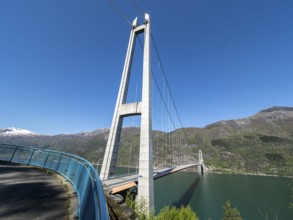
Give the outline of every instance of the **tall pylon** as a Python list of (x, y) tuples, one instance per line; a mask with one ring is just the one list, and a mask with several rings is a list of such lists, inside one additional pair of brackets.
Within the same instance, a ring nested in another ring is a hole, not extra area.
[[(145, 14), (144, 23), (138, 27), (138, 20), (136, 17), (133, 22), (127, 51), (117, 100), (107, 144), (100, 175), (100, 180), (107, 180), (114, 172), (116, 165), (119, 145), (121, 134), (123, 118), (137, 115), (141, 115), (140, 147), (139, 158), (139, 168), (138, 191), (137, 200), (143, 200), (147, 207), (149, 212), (154, 210), (154, 195), (153, 172), (152, 143), (152, 115), (151, 86), (150, 41), (151, 30), (150, 29), (150, 18), (149, 14)], [(130, 75), (136, 38), (140, 33), (144, 33), (143, 63), (142, 92), (142, 99), (140, 102), (126, 103)]]
[(205, 171), (204, 160), (203, 159), (202, 152), (203, 151), (199, 150), (199, 154), (198, 165), (198, 172), (202, 174), (203, 175)]

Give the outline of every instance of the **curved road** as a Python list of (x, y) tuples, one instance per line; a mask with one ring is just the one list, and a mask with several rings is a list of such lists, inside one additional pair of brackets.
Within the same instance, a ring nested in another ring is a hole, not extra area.
[(63, 186), (52, 176), (39, 170), (32, 168), (10, 164), (0, 163), (0, 219), (11, 220), (17, 220), (32, 219), (39, 220), (52, 219), (56, 220), (60, 219), (64, 220), (66, 215), (66, 192)]

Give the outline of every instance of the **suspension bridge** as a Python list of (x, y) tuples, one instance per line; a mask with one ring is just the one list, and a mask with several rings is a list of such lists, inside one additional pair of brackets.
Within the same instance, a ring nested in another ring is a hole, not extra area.
[[(100, 178), (110, 193), (114, 194), (132, 187), (137, 187), (137, 201), (143, 200), (147, 207), (149, 212), (154, 211), (154, 180), (191, 167), (198, 166), (201, 173), (204, 173), (204, 164), (201, 150), (199, 156), (198, 162), (187, 163), (193, 159), (182, 152), (182, 138), (178, 137), (179, 132), (175, 132), (177, 128), (175, 122), (178, 121), (182, 129), (182, 125), (173, 98), (164, 73), (162, 78), (165, 83), (164, 89), (167, 89), (168, 98), (165, 97), (160, 89), (157, 78), (154, 73), (151, 67), (151, 45), (152, 41), (150, 16), (146, 13), (142, 24), (138, 26), (138, 18), (135, 18), (132, 24), (131, 29), (128, 47), (126, 54), (124, 66), (111, 127), (100, 173)], [(138, 173), (125, 176), (115, 176), (115, 168), (116, 168), (123, 124), (123, 120), (128, 117), (138, 116), (140, 116), (140, 134), (138, 164)], [(136, 100), (132, 102), (127, 102), (130, 82), (130, 77), (132, 70), (135, 45), (137, 39), (139, 40), (142, 51), (142, 83), (141, 100)], [(152, 82), (154, 82), (161, 100), (163, 112), (160, 117), (168, 116), (164, 123), (168, 124), (167, 134), (165, 146), (158, 140), (163, 138), (161, 136), (153, 137), (153, 129), (152, 125), (153, 119), (154, 109), (152, 104), (153, 90)], [(153, 141), (159, 143), (156, 149), (157, 152), (153, 153)], [(143, 46), (139, 37), (144, 33)], [(157, 161), (154, 161), (153, 155), (156, 155)], [(162, 154), (160, 157), (158, 151), (161, 150)], [(158, 161), (159, 159), (163, 160), (159, 165)], [(160, 168), (154, 169), (154, 166), (160, 166)], [(166, 166), (167, 159), (170, 166)], [(154, 50), (158, 53), (156, 46)], [(161, 66), (159, 55), (158, 57)]]
[[(131, 174), (133, 175), (129, 175), (115, 176), (113, 177), (103, 181), (103, 182), (106, 186), (107, 190), (110, 194), (115, 194), (132, 188), (133, 187), (137, 187), (140, 176), (137, 174)], [(165, 168), (157, 170), (154, 170), (153, 175), (153, 179), (155, 180), (174, 173), (183, 170), (197, 166), (198, 166), (200, 170), (199, 172), (202, 174), (204, 173), (203, 168), (204, 166), (201, 164), (189, 164), (185, 165), (182, 165), (170, 167)]]
[[(104, 197), (103, 188), (113, 194), (129, 189), (132, 187), (137, 187), (137, 201), (143, 200), (147, 207), (148, 212), (154, 211), (154, 180), (170, 175), (176, 172), (194, 167), (198, 167), (198, 171), (203, 174), (205, 169), (202, 152), (193, 152), (189, 146), (183, 131), (181, 122), (158, 52), (158, 50), (151, 34), (151, 24), (149, 15), (145, 13), (144, 20), (140, 26), (137, 17), (131, 25), (131, 31), (121, 81), (106, 148), (99, 177), (97, 172), (92, 165), (84, 159), (77, 156), (60, 152), (29, 148), (28, 149), (16, 146), (0, 146), (0, 160), (38, 166), (43, 168), (52, 170), (59, 173), (69, 180), (74, 186), (77, 192), (79, 199), (79, 209), (78, 211), (80, 219), (109, 219), (106, 202)], [(123, 122), (125, 118), (140, 116), (140, 131), (138, 143), (131, 143), (131, 145), (137, 145), (138, 156), (131, 152), (131, 147), (128, 155), (129, 165), (137, 164), (138, 172), (133, 174), (121, 176), (115, 175), (115, 171), (119, 157), (119, 149), (121, 146), (121, 137), (123, 129)], [(131, 85), (131, 75), (137, 39), (142, 50), (141, 89), (140, 100), (128, 101), (129, 89)], [(156, 53), (158, 61), (158, 68), (161, 73), (161, 79), (157, 76), (151, 66), (152, 59), (151, 52), (152, 46)], [(158, 109), (153, 108), (153, 101), (156, 97), (156, 102)], [(159, 82), (163, 82), (163, 90), (160, 89)], [(143, 44), (139, 37), (143, 34)], [(194, 159), (196, 154), (199, 160)], [(156, 128), (153, 127), (154, 120)]]

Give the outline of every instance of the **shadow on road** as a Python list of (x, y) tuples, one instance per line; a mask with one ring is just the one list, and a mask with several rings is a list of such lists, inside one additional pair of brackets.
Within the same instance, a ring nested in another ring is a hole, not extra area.
[(0, 164), (0, 219), (12, 220), (23, 219), (64, 219), (66, 215), (66, 193), (64, 187), (58, 183), (54, 177), (40, 170), (28, 168), (24, 166), (20, 166)]

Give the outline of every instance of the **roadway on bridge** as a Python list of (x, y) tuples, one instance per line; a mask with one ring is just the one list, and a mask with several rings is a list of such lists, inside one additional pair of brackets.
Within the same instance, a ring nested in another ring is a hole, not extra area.
[(19, 166), (10, 164), (0, 163), (0, 219), (11, 220), (37, 219), (39, 220), (52, 219), (56, 220), (61, 219), (65, 219), (66, 213), (66, 192), (63, 186), (52, 176), (46, 173), (36, 169), (29, 168), (25, 166)]
[[(123, 191), (132, 187), (137, 186), (138, 178), (139, 180), (139, 175), (137, 174), (130, 174), (132, 175), (117, 176), (103, 181), (103, 183), (108, 191), (112, 194), (115, 194), (119, 192)], [(175, 166), (158, 170), (153, 171), (153, 176), (154, 180), (161, 178), (168, 175), (173, 174), (173, 173), (199, 165), (200, 164), (186, 164), (188, 165), (183, 165)]]

